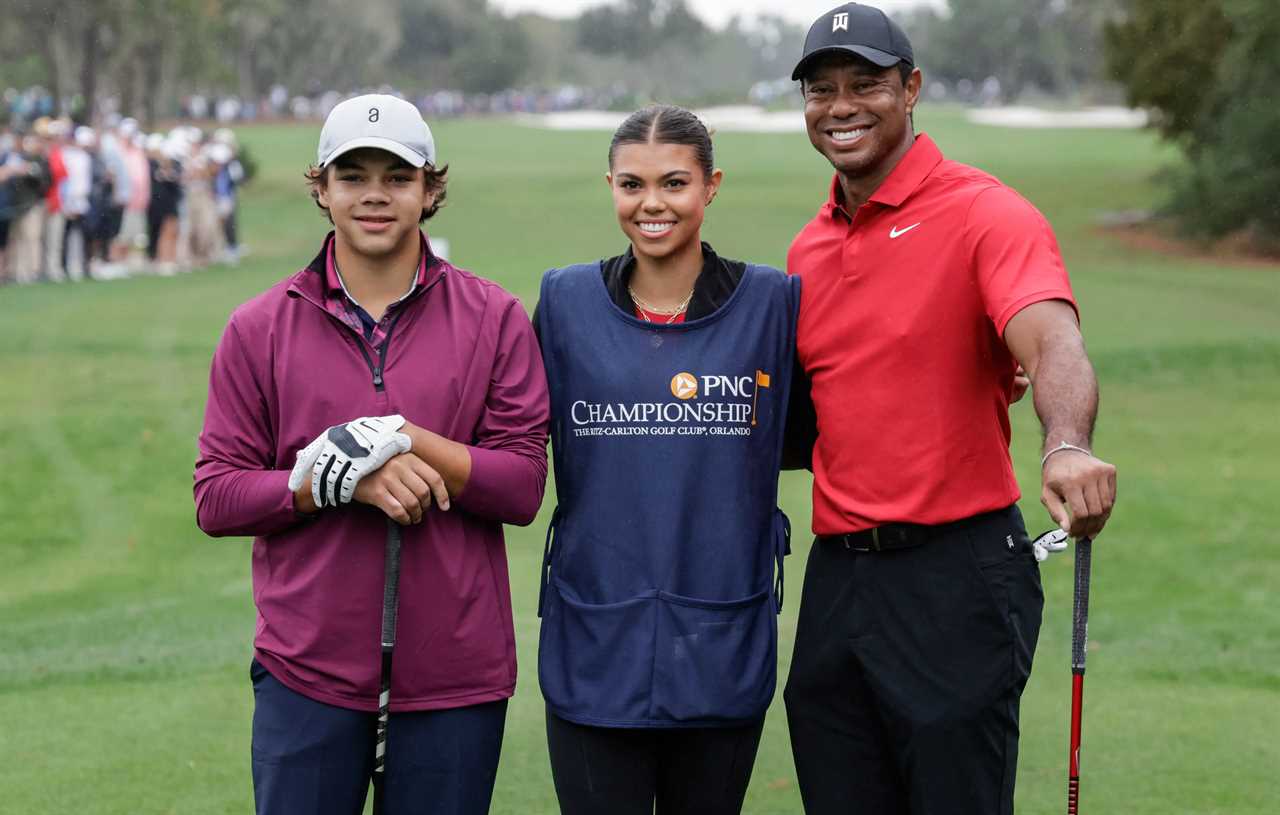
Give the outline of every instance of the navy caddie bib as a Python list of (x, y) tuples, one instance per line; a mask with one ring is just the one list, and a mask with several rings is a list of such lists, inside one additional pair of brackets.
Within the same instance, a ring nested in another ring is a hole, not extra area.
[(538, 308), (539, 330), (550, 393), (557, 506), (548, 532), (540, 600), (539, 680), (551, 713), (577, 723), (611, 727), (729, 726), (763, 716), (776, 685), (776, 615), (781, 606), (782, 559), (788, 548), (789, 524), (776, 505), (784, 423), (793, 363), (800, 280), (768, 267), (748, 265), (732, 296), (711, 315), (673, 326), (645, 322), (618, 308), (607, 292), (599, 262), (549, 271), (543, 278)]

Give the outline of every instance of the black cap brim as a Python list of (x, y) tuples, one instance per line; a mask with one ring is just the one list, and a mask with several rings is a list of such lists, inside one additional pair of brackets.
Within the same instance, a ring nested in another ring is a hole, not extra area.
[(797, 64), (791, 77), (793, 81), (803, 78), (809, 67), (818, 59), (825, 55), (833, 53), (851, 53), (865, 59), (882, 68), (888, 68), (902, 61), (900, 57), (872, 47), (860, 45), (840, 45), (819, 48), (804, 56)]

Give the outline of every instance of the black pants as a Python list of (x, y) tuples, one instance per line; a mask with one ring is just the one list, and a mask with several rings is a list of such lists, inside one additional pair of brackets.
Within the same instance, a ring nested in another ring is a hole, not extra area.
[(110, 246), (120, 232), (123, 223), (124, 207), (112, 205), (105, 207), (93, 218), (90, 231), (91, 243), (91, 256), (105, 262), (110, 260)]
[(176, 208), (172, 210), (152, 206), (147, 211), (147, 228), (148, 232), (147, 257), (149, 261), (155, 261), (157, 257), (160, 234), (165, 220), (170, 217), (176, 217)]
[(65, 218), (62, 248), (62, 266), (65, 271), (70, 267), (70, 260), (69, 256), (71, 244), (70, 237), (74, 231), (80, 235), (80, 257), (76, 259), (83, 274), (88, 277), (91, 238), (89, 233), (87, 216), (69, 216)]
[(229, 213), (223, 220), (223, 227), (225, 240), (227, 245), (231, 250), (235, 250), (238, 246), (237, 217), (237, 208), (234, 203)]
[(958, 523), (924, 545), (895, 551), (857, 552), (837, 543), (815, 542), (808, 561), (791, 670), (785, 694), (794, 757), (806, 814), (863, 813), (867, 815), (1002, 815), (1011, 814), (1017, 755), (1019, 698), (1029, 676), (1044, 604), (1039, 571), (1016, 506)]
[(547, 712), (547, 735), (555, 787), (562, 815), (655, 815), (671, 815), (737, 815), (741, 810), (763, 727), (763, 719), (749, 726), (718, 728), (631, 729), (592, 727), (570, 722)]

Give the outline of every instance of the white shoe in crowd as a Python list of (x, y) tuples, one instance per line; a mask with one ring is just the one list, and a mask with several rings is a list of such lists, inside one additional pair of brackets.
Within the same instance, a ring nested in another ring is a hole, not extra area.
[(123, 263), (109, 262), (104, 262), (97, 265), (93, 272), (93, 277), (98, 280), (114, 280), (126, 278), (130, 276), (129, 270)]

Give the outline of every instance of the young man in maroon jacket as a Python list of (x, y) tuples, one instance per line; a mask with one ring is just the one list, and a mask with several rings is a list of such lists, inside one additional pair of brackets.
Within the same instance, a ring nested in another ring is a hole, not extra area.
[(420, 226), (444, 200), (447, 167), (437, 167), (433, 137), (415, 107), (393, 96), (365, 95), (338, 104), (325, 122), (311, 179), (313, 196), (335, 226), (309, 266), (234, 311), (215, 354), (194, 482), (198, 525), (210, 535), (253, 535), (253, 592), (258, 615), (252, 675), (255, 695), (252, 759), (258, 813), (359, 813), (373, 767), (386, 518), (404, 524), (397, 640), (392, 680), (385, 793), (388, 813), (480, 813), (488, 811), (508, 699), (517, 673), (502, 523), (530, 524), (541, 502), (546, 477), (547, 391), (540, 354), (526, 313), (506, 291), (434, 256)]

